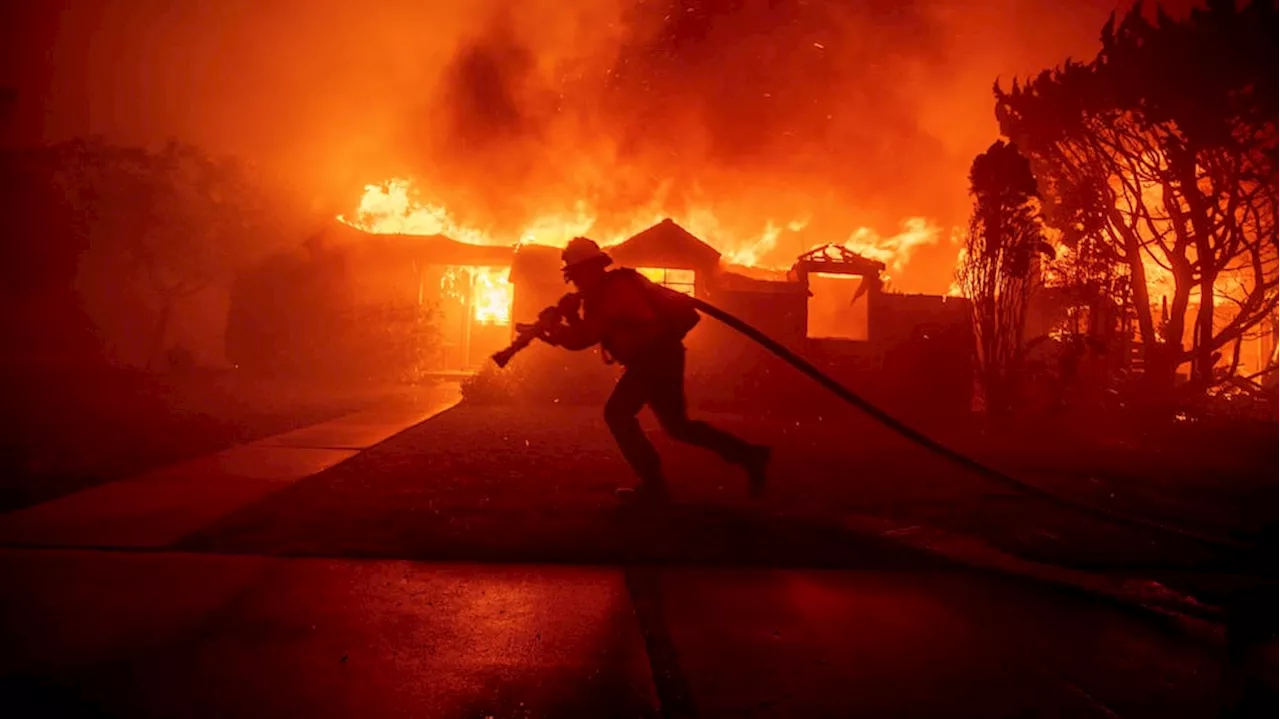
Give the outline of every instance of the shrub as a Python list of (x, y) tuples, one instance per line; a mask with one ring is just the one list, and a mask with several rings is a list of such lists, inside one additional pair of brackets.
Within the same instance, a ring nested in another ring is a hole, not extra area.
[(572, 353), (536, 343), (522, 352), (503, 370), (490, 363), (462, 384), (463, 401), (488, 405), (600, 405), (606, 400), (617, 375), (617, 368), (605, 365), (596, 350)]

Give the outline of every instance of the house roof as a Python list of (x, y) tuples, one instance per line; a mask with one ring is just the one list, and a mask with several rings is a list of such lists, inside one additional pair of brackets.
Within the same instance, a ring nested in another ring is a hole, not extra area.
[(700, 270), (711, 269), (719, 264), (721, 253), (668, 218), (607, 250), (617, 263), (632, 266), (656, 266)]
[(838, 245), (828, 244), (813, 249), (799, 256), (795, 264), (796, 270), (807, 271), (851, 274), (878, 277), (887, 269), (885, 263), (865, 257)]
[[(429, 264), (487, 266), (509, 266), (516, 260), (517, 248), (506, 246), (484, 246), (461, 242), (442, 235), (429, 236), (369, 233), (336, 221), (323, 232), (324, 241), (347, 246), (358, 252), (377, 252), (389, 257), (412, 258)], [(606, 248), (617, 264), (635, 267), (656, 266), (713, 272), (720, 265), (721, 253), (668, 218), (616, 245)], [(553, 253), (558, 262), (560, 249), (524, 246), (530, 257), (521, 259), (544, 263)]]
[(803, 283), (789, 280), (784, 278), (770, 279), (754, 277), (737, 272), (723, 270), (717, 275), (716, 291), (791, 294), (807, 294), (807, 288)]
[(361, 253), (378, 253), (389, 260), (396, 258), (419, 261), (431, 265), (451, 265), (500, 267), (512, 265), (515, 247), (495, 245), (477, 245), (458, 241), (443, 235), (430, 235), (376, 234), (363, 231), (340, 222), (335, 222), (324, 233), (324, 239), (349, 247), (353, 251)]

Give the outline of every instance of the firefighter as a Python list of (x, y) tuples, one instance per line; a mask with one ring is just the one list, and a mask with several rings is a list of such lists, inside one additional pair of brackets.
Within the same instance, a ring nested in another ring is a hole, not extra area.
[(648, 502), (669, 498), (658, 454), (641, 429), (637, 414), (647, 403), (665, 431), (676, 440), (712, 450), (728, 462), (744, 468), (752, 495), (759, 496), (764, 487), (771, 448), (751, 443), (687, 415), (684, 381), (685, 353), (683, 338), (700, 317), (688, 297), (655, 284), (630, 268), (607, 269), (613, 260), (592, 240), (578, 236), (569, 242), (562, 254), (564, 279), (577, 287), (577, 294), (567, 295), (560, 308), (565, 321), (546, 335), (548, 343), (578, 352), (599, 344), (607, 362), (617, 362), (625, 368), (604, 408), (605, 420), (623, 455), (642, 481), (633, 496), (627, 489), (619, 489), (620, 496)]

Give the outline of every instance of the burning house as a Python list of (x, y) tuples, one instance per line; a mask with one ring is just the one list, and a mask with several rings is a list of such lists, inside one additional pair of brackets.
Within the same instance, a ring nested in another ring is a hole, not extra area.
[[(802, 254), (788, 271), (770, 273), (727, 263), (717, 250), (668, 218), (608, 249), (617, 264), (636, 268), (655, 282), (712, 303), (750, 323), (856, 390), (907, 411), (922, 409), (968, 411), (971, 392), (969, 312), (966, 300), (953, 297), (899, 294), (883, 291), (884, 264), (832, 245)], [(436, 371), (473, 372), (485, 366), (490, 354), (510, 342), (515, 322), (531, 322), (541, 308), (555, 303), (567, 290), (560, 273), (560, 248), (532, 243), (511, 247), (475, 245), (439, 236), (371, 234), (337, 223), (320, 242), (342, 263), (341, 279), (333, 280), (359, 302), (403, 306), (434, 304), (438, 309), (438, 352), (433, 355)], [(689, 337), (691, 398), (700, 403), (730, 406), (743, 397), (772, 404), (794, 404), (811, 389), (807, 380), (740, 335), (709, 320)], [(575, 356), (560, 352), (555, 362), (593, 377), (602, 360), (588, 352)], [(531, 357), (554, 354), (534, 349)]]

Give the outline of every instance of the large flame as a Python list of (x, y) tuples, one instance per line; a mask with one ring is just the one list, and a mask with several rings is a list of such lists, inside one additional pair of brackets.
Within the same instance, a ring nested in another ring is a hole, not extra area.
[(857, 254), (883, 262), (891, 273), (900, 273), (910, 260), (913, 253), (921, 247), (938, 243), (942, 233), (941, 228), (924, 218), (912, 217), (903, 222), (902, 231), (895, 235), (883, 236), (868, 228), (857, 228), (844, 244), (845, 248)]
[(470, 267), (448, 267), (441, 276), (440, 287), (443, 296), (460, 304), (470, 304), (472, 320), (481, 324), (504, 326), (510, 324), (513, 299), (513, 288), (509, 281), (510, 268)]
[(473, 275), (473, 317), (482, 324), (492, 324), (504, 326), (510, 323), (513, 298), (512, 286), (509, 281), (509, 269), (475, 268)]
[(444, 235), (460, 241), (475, 244), (493, 244), (485, 233), (455, 223), (447, 210), (442, 206), (422, 201), (415, 197), (411, 197), (412, 183), (406, 179), (394, 178), (380, 185), (367, 185), (354, 218), (350, 219), (340, 215), (339, 220), (354, 227), (374, 234), (435, 235)]
[[(480, 245), (538, 244), (563, 247), (573, 236), (588, 235), (607, 247), (621, 242), (668, 217), (719, 251), (728, 265), (785, 271), (802, 251), (831, 243), (831, 238), (805, 238), (803, 234), (811, 222), (807, 216), (786, 220), (770, 220), (753, 232), (742, 232), (707, 207), (695, 207), (667, 213), (658, 201), (623, 218), (613, 218), (609, 229), (602, 228), (596, 210), (586, 201), (573, 202), (571, 211), (545, 214), (531, 220), (517, 233), (500, 234), (459, 222), (445, 206), (423, 199), (411, 180), (396, 177), (378, 185), (367, 185), (354, 217), (338, 216), (340, 221), (367, 232), (380, 234), (443, 235), (462, 242)], [(852, 227), (841, 244), (857, 254), (884, 262), (891, 272), (901, 272), (918, 248), (937, 243), (944, 234), (940, 227), (923, 217), (910, 217), (902, 222), (900, 233), (885, 236), (868, 227)], [(792, 252), (781, 252), (780, 238), (790, 234), (786, 245)]]

